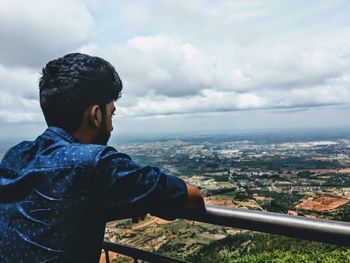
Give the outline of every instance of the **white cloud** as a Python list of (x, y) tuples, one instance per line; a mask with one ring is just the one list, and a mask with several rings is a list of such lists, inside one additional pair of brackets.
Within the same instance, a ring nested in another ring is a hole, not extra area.
[(118, 114), (125, 116), (135, 116), (162, 115), (175, 114), (192, 113), (224, 111), (229, 111), (250, 109), (263, 108), (267, 106), (265, 98), (257, 96), (256, 94), (250, 93), (241, 94), (234, 92), (227, 92), (208, 90), (204, 90), (199, 94), (194, 96), (184, 97), (171, 97), (161, 96), (147, 97), (139, 98), (134, 106), (124, 107), (119, 107)]
[(309, 107), (314, 106), (328, 105), (345, 104), (350, 104), (350, 91), (348, 87), (341, 87), (323, 86), (315, 87), (307, 89), (298, 89), (292, 90), (288, 92), (284, 95), (285, 98), (281, 100), (281, 106), (292, 107), (305, 107), (305, 106)]
[(41, 116), (36, 114), (32, 112), (15, 112), (8, 110), (0, 110), (0, 120), (6, 123), (13, 123), (32, 122), (38, 122), (41, 120)]
[(39, 0), (34, 2), (29, 0), (1, 0), (0, 5), (0, 62), (4, 65), (26, 67), (40, 68), (49, 60), (65, 53), (71, 52), (88, 42), (91, 37), (92, 32), (93, 20), (85, 5), (78, 1), (60, 0)]
[(162, 35), (132, 38), (125, 43), (114, 46), (111, 58), (120, 73), (125, 85), (124, 96), (120, 104), (124, 116), (136, 116), (189, 113), (282, 108), (312, 107), (350, 103), (350, 94), (348, 73), (350, 68), (349, 50), (345, 48), (340, 49), (319, 47), (313, 48), (276, 45), (272, 47), (242, 48), (234, 63), (230, 64), (226, 63), (229, 58), (210, 56), (202, 49), (180, 39)]
[(5, 67), (0, 64), (0, 80), (1, 94), (6, 93), (31, 99), (37, 99), (39, 92), (38, 84), (38, 80), (40, 76), (39, 73), (33, 70), (24, 68), (9, 68)]
[(26, 121), (32, 121), (37, 122), (43, 121), (42, 115), (38, 99), (39, 95), (38, 80), (40, 75), (33, 70), (21, 68), (12, 68), (10, 69), (0, 65), (0, 85), (1, 89), (0, 104), (0, 121), (7, 123), (14, 123)]
[(214, 85), (214, 65), (210, 58), (206, 56), (197, 48), (189, 43), (185, 43), (180, 38), (176, 39), (161, 35), (156, 36), (136, 37), (129, 40), (124, 44), (114, 46), (111, 57), (114, 64), (127, 85), (126, 86), (130, 93), (139, 95), (156, 94), (170, 96), (185, 96), (197, 94), (201, 90), (205, 89)]
[(349, 58), (350, 52), (343, 50), (318, 47), (308, 48), (302, 47), (296, 48), (285, 44), (282, 46), (267, 47), (262, 48), (254, 47), (247, 50), (242, 50), (240, 57), (240, 75), (247, 79), (246, 86), (253, 88), (274, 88), (281, 89), (288, 88), (290, 89), (299, 87), (304, 88), (322, 84), (332, 79), (340, 77), (349, 71), (350, 67), (350, 62)]

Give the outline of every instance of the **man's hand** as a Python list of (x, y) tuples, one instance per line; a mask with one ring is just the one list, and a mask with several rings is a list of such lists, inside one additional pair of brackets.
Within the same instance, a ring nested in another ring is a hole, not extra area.
[(138, 223), (144, 220), (145, 220), (145, 219), (147, 216), (147, 214), (137, 217), (132, 218), (132, 223)]
[(205, 212), (205, 205), (203, 197), (200, 191), (195, 187), (187, 183), (186, 182), (188, 197), (184, 207), (184, 211), (187, 213), (194, 214), (202, 213)]

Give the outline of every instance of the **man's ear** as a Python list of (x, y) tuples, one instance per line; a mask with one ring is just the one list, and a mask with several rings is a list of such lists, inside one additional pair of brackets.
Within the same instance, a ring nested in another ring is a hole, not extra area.
[(89, 110), (89, 122), (92, 126), (96, 127), (100, 127), (102, 120), (102, 113), (100, 107), (97, 105), (92, 105)]

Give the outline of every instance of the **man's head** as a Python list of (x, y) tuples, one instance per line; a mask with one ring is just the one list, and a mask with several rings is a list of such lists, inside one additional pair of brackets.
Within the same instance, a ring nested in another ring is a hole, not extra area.
[(62, 128), (67, 131), (73, 133), (84, 142), (88, 143), (107, 144), (110, 134), (113, 129), (112, 125), (111, 116), (115, 109), (113, 102), (117, 100), (120, 96), (122, 88), (122, 83), (117, 73), (112, 65), (106, 61), (98, 57), (94, 57), (78, 53), (73, 53), (49, 62), (42, 71), (42, 76), (39, 83), (40, 91), (40, 104), (46, 121), (48, 126), (54, 126)]

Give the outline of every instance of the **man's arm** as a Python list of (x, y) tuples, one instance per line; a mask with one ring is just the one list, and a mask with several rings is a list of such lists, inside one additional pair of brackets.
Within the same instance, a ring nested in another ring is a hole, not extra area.
[(187, 192), (186, 196), (187, 196), (185, 201), (181, 209), (178, 209), (177, 212), (173, 213), (168, 209), (166, 209), (153, 214), (152, 215), (160, 217), (167, 220), (173, 220), (177, 218), (187, 218), (193, 216), (195, 217), (201, 214), (204, 214), (206, 210), (205, 208), (205, 204), (204, 199), (201, 192), (195, 187), (189, 183), (185, 183), (186, 191)]
[[(187, 199), (185, 202), (183, 209), (183, 213), (185, 216), (188, 215), (197, 215), (205, 212), (205, 203), (201, 192), (195, 187), (188, 183), (186, 183), (187, 191)], [(146, 218), (147, 215), (142, 215), (144, 216), (135, 217), (132, 219), (133, 223), (138, 223)], [(165, 219), (169, 219), (171, 220), (175, 218), (160, 215), (160, 217), (164, 218)], [(181, 214), (177, 216), (181, 217)]]
[(95, 171), (95, 175), (91, 184), (101, 216), (108, 220), (112, 220), (131, 217), (136, 219), (148, 213), (170, 220), (188, 215), (205, 211), (203, 198), (199, 190), (191, 185), (187, 184), (180, 178), (162, 173), (157, 167), (147, 166), (141, 166), (133, 162), (129, 156), (125, 154), (117, 152), (113, 147), (106, 147), (96, 154), (94, 165)]

